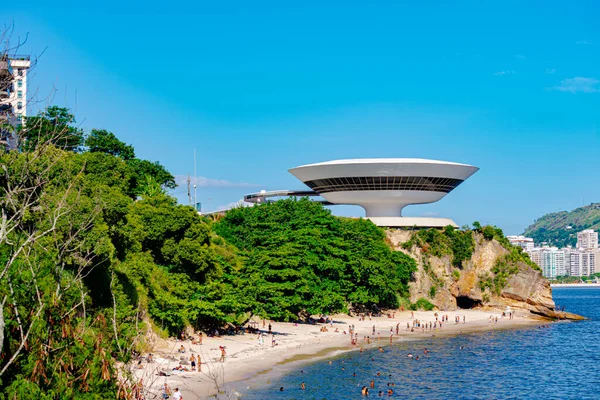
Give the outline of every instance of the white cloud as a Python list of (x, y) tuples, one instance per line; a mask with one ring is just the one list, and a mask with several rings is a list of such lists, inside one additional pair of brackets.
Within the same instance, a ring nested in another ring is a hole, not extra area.
[(567, 79), (561, 81), (559, 85), (552, 89), (565, 92), (576, 93), (593, 93), (600, 92), (600, 81), (594, 78), (582, 77), (576, 77)]
[[(257, 187), (259, 185), (251, 183), (241, 182), (233, 182), (225, 180), (219, 179), (213, 179), (200, 176), (194, 179), (194, 177), (190, 177), (191, 185), (195, 184), (199, 187), (229, 188)], [(188, 175), (175, 175), (175, 179), (178, 186), (183, 187), (187, 185)]]
[(556, 71), (556, 69), (552, 68), (546, 68), (546, 71), (545, 69), (546, 74), (554, 74)]
[(512, 74), (516, 74), (516, 71), (512, 70), (506, 70), (504, 71), (495, 72), (494, 75), (496, 76), (500, 76)]
[(581, 41), (577, 41), (574, 43), (581, 45), (591, 45), (595, 43), (593, 41), (583, 40)]
[(514, 57), (514, 58), (523, 60), (526, 59), (527, 59), (527, 57), (523, 55), (519, 54), (515, 54)]

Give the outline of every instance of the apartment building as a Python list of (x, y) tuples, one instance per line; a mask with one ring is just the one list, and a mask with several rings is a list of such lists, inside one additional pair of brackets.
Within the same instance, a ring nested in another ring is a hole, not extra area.
[(600, 259), (600, 251), (596, 250), (578, 250), (570, 254), (570, 271), (572, 276), (588, 276), (592, 275), (597, 272), (600, 272), (599, 257)]
[(15, 134), (15, 127), (23, 122), (23, 117), (27, 116), (27, 77), (31, 64), (29, 56), (18, 56), (10, 57), (6, 54), (0, 54), (0, 144), (8, 147), (9, 149), (17, 146), (17, 142)]
[(598, 237), (598, 233), (591, 229), (587, 229), (577, 233), (577, 244), (576, 248), (585, 250), (590, 249), (599, 249)]
[(537, 264), (542, 269), (542, 273), (544, 277), (551, 279), (561, 276), (567, 275), (565, 259), (565, 251), (556, 247), (543, 246), (545, 247), (538, 247), (528, 251), (528, 253), (533, 262)]
[(528, 252), (534, 249), (535, 245), (534, 244), (534, 240), (531, 238), (526, 237), (521, 235), (517, 236), (507, 236), (507, 238), (512, 245), (522, 247), (524, 251)]

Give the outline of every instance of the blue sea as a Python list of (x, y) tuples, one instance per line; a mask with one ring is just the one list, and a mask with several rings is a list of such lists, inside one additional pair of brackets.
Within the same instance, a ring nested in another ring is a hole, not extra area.
[[(588, 317), (588, 321), (549, 323), (549, 328), (531, 327), (513, 330), (490, 331), (453, 337), (409, 342), (387, 347), (383, 354), (374, 349), (363, 353), (351, 352), (303, 366), (262, 385), (251, 384), (252, 389), (240, 389), (248, 384), (240, 384), (237, 388), (244, 400), (257, 399), (360, 399), (362, 387), (374, 380), (376, 388), (370, 389), (369, 398), (378, 398), (379, 391), (384, 391), (384, 398), (425, 399), (600, 399), (600, 288), (555, 288), (552, 293), (556, 304), (568, 311)], [(407, 357), (408, 352), (421, 357), (419, 361)], [(394, 392), (392, 396), (386, 395), (390, 386)], [(306, 386), (306, 390), (300, 390), (302, 381)], [(423, 348), (431, 351), (424, 357)]]

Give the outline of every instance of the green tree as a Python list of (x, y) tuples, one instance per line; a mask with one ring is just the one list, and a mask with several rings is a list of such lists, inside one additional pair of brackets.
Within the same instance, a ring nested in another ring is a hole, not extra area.
[(111, 132), (104, 130), (92, 129), (91, 133), (86, 137), (85, 144), (90, 152), (100, 152), (119, 157), (125, 160), (130, 160), (136, 157), (132, 146), (128, 145), (121, 141)]
[(151, 176), (158, 184), (167, 189), (173, 189), (177, 187), (174, 177), (158, 162), (151, 162), (146, 160), (136, 159), (127, 160), (128, 165), (133, 169), (131, 187), (135, 188), (140, 187), (145, 180), (147, 176)]
[(31, 117), (26, 117), (26, 123), (22, 125), (18, 134), (20, 138), (22, 148), (27, 151), (31, 151), (41, 144), (51, 144), (59, 148), (69, 151), (80, 151), (83, 144), (83, 130), (75, 125), (76, 121), (74, 115), (66, 108), (55, 106), (50, 106), (36, 115)]

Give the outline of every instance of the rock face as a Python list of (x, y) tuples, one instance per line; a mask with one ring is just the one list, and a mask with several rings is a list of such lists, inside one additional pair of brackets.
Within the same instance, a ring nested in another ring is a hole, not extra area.
[(385, 232), (389, 242), (395, 250), (405, 252), (417, 261), (417, 269), (410, 284), (410, 300), (414, 303), (420, 298), (426, 298), (440, 310), (454, 310), (461, 308), (487, 307), (504, 310), (508, 306), (517, 311), (525, 311), (549, 318), (570, 319), (579, 319), (573, 314), (556, 312), (550, 285), (539, 271), (522, 261), (517, 262), (513, 267), (514, 273), (509, 274), (503, 285), (498, 285), (492, 288), (481, 283), (485, 280), (491, 282), (495, 276), (493, 270), (499, 258), (509, 254), (508, 250), (495, 240), (486, 240), (480, 233), (474, 233), (475, 247), (471, 258), (462, 262), (462, 268), (455, 268), (452, 264), (450, 256), (436, 257), (427, 253), (426, 249), (414, 246), (409, 250), (403, 249), (402, 244), (410, 240), (412, 235), (411, 231), (390, 229)]

